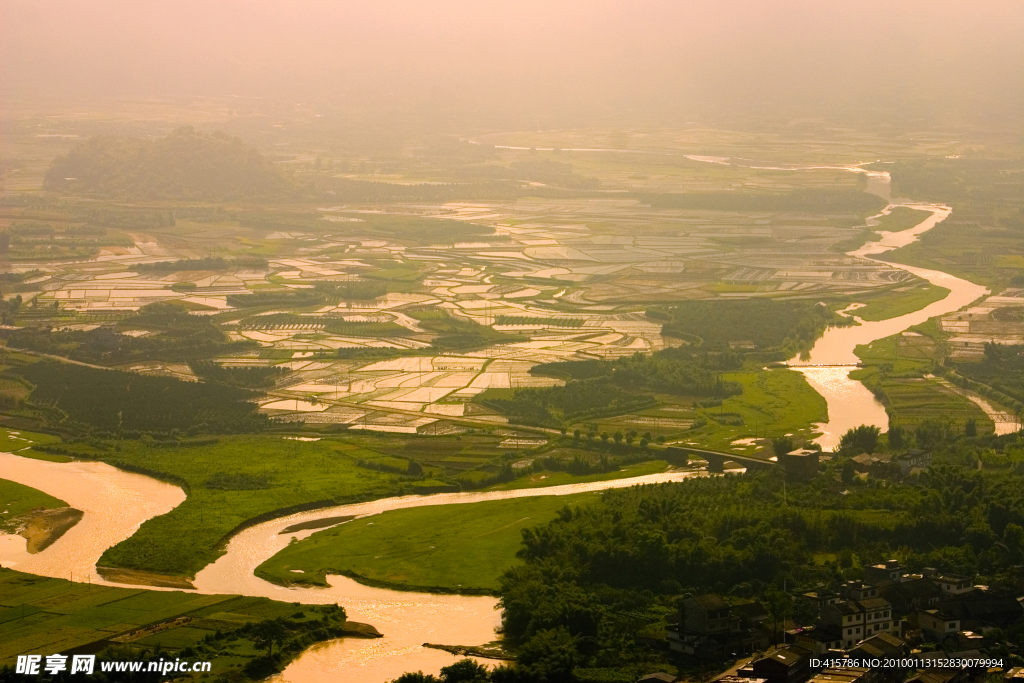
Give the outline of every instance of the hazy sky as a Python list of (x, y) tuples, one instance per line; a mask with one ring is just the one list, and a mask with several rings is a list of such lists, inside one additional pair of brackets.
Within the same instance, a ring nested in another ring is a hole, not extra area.
[(0, 84), (4, 98), (47, 97), (74, 102), (109, 96), (246, 95), (347, 106), (406, 108), (413, 112), (462, 111), (526, 124), (549, 118), (661, 117), (682, 118), (710, 113), (840, 117), (881, 111), (883, 116), (997, 119), (1024, 113), (1024, 1), (948, 0), (913, 1), (763, 0), (666, 1), (558, 0), (369, 0), (0, 0)]

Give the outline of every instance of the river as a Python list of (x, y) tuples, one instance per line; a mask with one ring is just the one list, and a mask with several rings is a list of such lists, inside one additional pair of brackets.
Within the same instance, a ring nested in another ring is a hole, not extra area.
[[(194, 584), (201, 593), (241, 594), (307, 604), (336, 603), (343, 605), (352, 619), (373, 624), (386, 636), (378, 640), (344, 639), (318, 644), (304, 653), (273, 681), (295, 683), (319, 683), (325, 679), (382, 683), (413, 669), (435, 672), (457, 659), (446, 652), (422, 647), (423, 642), (479, 646), (495, 639), (500, 617), (494, 597), (439, 595), (372, 588), (341, 576), (328, 576), (330, 588), (277, 586), (256, 577), (253, 570), (296, 538), (305, 538), (317, 530), (281, 534), (282, 529), (303, 522), (341, 516), (365, 517), (392, 510), (421, 506), (462, 504), (546, 495), (565, 495), (681, 480), (700, 474), (689, 471), (663, 473), (630, 478), (532, 489), (397, 497), (295, 514), (250, 527), (230, 539), (226, 554), (198, 574)], [(104, 550), (132, 535), (145, 520), (170, 511), (186, 498), (180, 488), (98, 462), (53, 463), (0, 452), (0, 470), (5, 478), (57, 496), (84, 513), (82, 520), (48, 548), (34, 555), (27, 553), (24, 537), (0, 533), (0, 565), (29, 573), (117, 586), (96, 574), (95, 566)]]
[(0, 476), (57, 497), (84, 513), (82, 519), (45, 550), (36, 554), (28, 554), (24, 537), (0, 533), (0, 562), (2, 566), (33, 574), (98, 583), (105, 582), (96, 572), (96, 565), (104, 550), (132, 536), (147, 519), (169, 512), (184, 501), (186, 496), (180, 488), (145, 476), (124, 471), (104, 463), (83, 461), (57, 463), (28, 458), (8, 453), (0, 453)]
[[(198, 574), (194, 583), (200, 592), (254, 595), (292, 602), (342, 604), (353, 619), (374, 624), (386, 637), (375, 640), (344, 639), (316, 645), (296, 659), (275, 681), (282, 683), (318, 683), (327, 679), (381, 683), (413, 669), (434, 672), (456, 659), (444, 652), (421, 647), (424, 642), (478, 646), (493, 640), (500, 621), (495, 598), (422, 594), (371, 588), (342, 577), (328, 577), (331, 588), (284, 588), (254, 577), (253, 570), (293, 540), (315, 532), (279, 533), (287, 526), (316, 519), (346, 515), (365, 516), (396, 509), (426, 505), (460, 504), (538, 495), (564, 495), (640, 484), (682, 480), (694, 473), (676, 472), (633, 478), (539, 489), (400, 497), (297, 514), (248, 528), (230, 540), (226, 554)], [(168, 512), (185, 499), (179, 488), (100, 463), (80, 462), (58, 464), (0, 453), (0, 469), (4, 477), (57, 496), (85, 513), (82, 521), (46, 550), (31, 556), (24, 549), (24, 539), (0, 534), (0, 561), (5, 566), (36, 574), (106, 583), (95, 573), (95, 564), (104, 550), (133, 534), (145, 519)], [(900, 332), (933, 316), (955, 311), (987, 293), (983, 287), (942, 272), (890, 264), (950, 290), (949, 296), (918, 311), (887, 320), (827, 330), (805, 359), (790, 362), (827, 399), (829, 418), (818, 441), (826, 450), (834, 448), (845, 429), (865, 423), (887, 428), (886, 412), (869, 391), (848, 376), (857, 361), (854, 347)], [(888, 174), (850, 166), (834, 168), (868, 174), (868, 190), (891, 201), (883, 213), (899, 205), (926, 210), (932, 215), (914, 228), (896, 233), (881, 233), (882, 240), (870, 243), (847, 255), (866, 259), (910, 243), (949, 215), (950, 207), (890, 199)], [(700, 158), (711, 163), (723, 163), (716, 158)]]
[[(863, 384), (848, 377), (859, 361), (855, 353), (856, 347), (903, 331), (936, 316), (956, 311), (990, 292), (984, 287), (941, 271), (890, 263), (893, 267), (906, 271), (931, 283), (950, 290), (947, 296), (917, 311), (880, 321), (864, 321), (854, 315), (859, 325), (829, 328), (817, 341), (806, 358), (794, 358), (789, 365), (804, 374), (810, 385), (827, 400), (829, 421), (818, 426), (823, 434), (815, 440), (824, 450), (834, 450), (838, 445), (840, 438), (848, 429), (864, 424), (876, 425), (884, 432), (888, 427), (888, 417), (883, 406)], [(901, 206), (930, 212), (931, 216), (912, 228), (897, 232), (880, 232), (881, 240), (868, 243), (846, 255), (873, 260), (881, 253), (910, 244), (947, 217), (952, 210), (947, 206), (898, 201), (888, 205), (879, 216)]]

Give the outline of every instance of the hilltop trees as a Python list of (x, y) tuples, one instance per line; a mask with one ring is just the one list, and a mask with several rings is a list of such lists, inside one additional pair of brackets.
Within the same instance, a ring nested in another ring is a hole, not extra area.
[(54, 160), (45, 177), (44, 187), (48, 190), (126, 199), (171, 199), (209, 201), (249, 198), (280, 198), (289, 196), (298, 189), (257, 151), (240, 140), (219, 132), (204, 134), (190, 127), (181, 127), (164, 138), (154, 140), (106, 136), (93, 137)]

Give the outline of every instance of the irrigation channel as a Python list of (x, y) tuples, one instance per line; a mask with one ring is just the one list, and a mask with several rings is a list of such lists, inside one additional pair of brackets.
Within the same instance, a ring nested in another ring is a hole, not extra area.
[[(281, 534), (287, 526), (337, 516), (365, 517), (390, 510), (417, 506), (459, 504), (542, 495), (563, 495), (643, 484), (682, 480), (693, 472), (671, 472), (658, 475), (539, 489), (400, 497), (297, 514), (248, 528), (229, 541), (226, 554), (198, 574), (194, 583), (200, 592), (254, 595), (292, 602), (343, 604), (352, 618), (373, 624), (386, 636), (378, 640), (347, 639), (320, 644), (305, 652), (274, 680), (280, 683), (316, 683), (326, 680), (382, 683), (412, 669), (433, 672), (455, 660), (449, 653), (421, 647), (424, 642), (476, 646), (492, 641), (501, 619), (494, 598), (402, 592), (364, 586), (344, 577), (329, 576), (330, 588), (280, 587), (255, 577), (255, 567), (285, 547), (294, 538), (305, 538), (314, 530)], [(146, 519), (168, 512), (184, 500), (184, 494), (176, 487), (99, 463), (75, 462), (60, 464), (0, 453), (0, 472), (7, 478), (56, 496), (86, 513), (81, 522), (43, 552), (29, 556), (22, 538), (0, 534), (0, 561), (5, 566), (37, 574), (105, 583), (94, 567), (103, 550), (132, 535)], [(865, 387), (847, 376), (856, 363), (855, 347), (902, 331), (933, 316), (953, 312), (987, 293), (987, 289), (943, 272), (890, 264), (950, 290), (949, 296), (918, 311), (890, 319), (826, 331), (807, 357), (790, 361), (827, 400), (829, 419), (818, 442), (826, 449), (835, 448), (840, 434), (850, 427), (864, 423), (887, 427), (885, 410)], [(867, 190), (891, 202), (875, 219), (900, 205), (925, 210), (932, 214), (920, 224), (903, 232), (882, 233), (882, 238), (847, 255), (866, 259), (912, 242), (950, 214), (950, 207), (890, 199), (888, 174), (852, 166), (834, 166), (838, 170), (868, 174)], [(724, 158), (693, 157), (709, 163), (738, 163)], [(823, 167), (791, 166), (785, 170)]]

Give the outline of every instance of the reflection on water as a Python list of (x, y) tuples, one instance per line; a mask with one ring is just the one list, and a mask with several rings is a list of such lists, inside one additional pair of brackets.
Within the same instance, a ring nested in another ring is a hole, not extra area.
[[(849, 373), (859, 361), (854, 351), (857, 346), (899, 333), (932, 317), (958, 310), (988, 293), (987, 288), (943, 272), (892, 263), (894, 267), (907, 271), (934, 284), (951, 290), (946, 297), (917, 311), (885, 320), (866, 322), (858, 318), (859, 326), (828, 329), (817, 342), (806, 359), (792, 359), (789, 364), (804, 374), (812, 386), (826, 398), (830, 422), (822, 425), (823, 435), (814, 441), (826, 450), (834, 450), (845, 430), (863, 424), (875, 425), (884, 431), (888, 429), (888, 418), (881, 404), (860, 382), (849, 379)], [(897, 205), (930, 212), (931, 216), (915, 227), (901, 232), (881, 232), (882, 240), (869, 243), (847, 255), (870, 259), (879, 254), (914, 242), (925, 232), (947, 217), (952, 210), (946, 206), (907, 202), (888, 206), (883, 213), (887, 213)], [(811, 367), (807, 366), (847, 366), (843, 367)]]
[(106, 549), (128, 538), (148, 519), (168, 512), (185, 500), (185, 494), (180, 488), (142, 475), (126, 472), (101, 462), (82, 462), (56, 463), (27, 458), (8, 453), (0, 453), (0, 472), (3, 478), (37, 489), (63, 500), (84, 513), (83, 518), (48, 548), (38, 554), (28, 554), (24, 538), (2, 534), (4, 542), (0, 543), (0, 562), (3, 566), (34, 574), (97, 583), (107, 583), (95, 572), (96, 563)]
[[(326, 642), (305, 653), (274, 680), (292, 683), (318, 683), (325, 680), (358, 681), (382, 683), (412, 669), (434, 673), (456, 660), (450, 653), (421, 647), (424, 642), (480, 646), (495, 639), (500, 619), (495, 598), (415, 593), (367, 587), (343, 577), (329, 576), (330, 588), (285, 588), (263, 581), (253, 574), (256, 567), (295, 539), (311, 535), (314, 529), (281, 535), (282, 529), (301, 522), (346, 515), (365, 516), (395, 509), (430, 505), (459, 504), (543, 495), (563, 495), (680, 480), (701, 474), (694, 472), (670, 472), (631, 478), (536, 489), (399, 497), (296, 514), (248, 528), (232, 539), (225, 555), (197, 575), (195, 584), (201, 592), (251, 595), (298, 603), (335, 603), (344, 605), (352, 619), (373, 624), (386, 636), (378, 640), (349, 639)], [(51, 546), (36, 555), (27, 554), (23, 537), (0, 534), (0, 564), (33, 574), (115, 585), (96, 575), (95, 566), (100, 556), (109, 547), (131, 536), (145, 520), (172, 510), (186, 498), (180, 488), (141, 475), (125, 472), (100, 462), (53, 463), (0, 452), (0, 471), (3, 477), (56, 496), (85, 513), (81, 521)]]
[[(274, 680), (283, 683), (318, 683), (329, 680), (383, 683), (413, 669), (433, 673), (456, 659), (444, 652), (422, 648), (424, 642), (478, 646), (494, 639), (500, 620), (495, 598), (436, 595), (371, 588), (342, 577), (329, 577), (330, 588), (284, 588), (256, 578), (254, 568), (284, 548), (293, 538), (304, 538), (315, 531), (280, 534), (284, 527), (326, 517), (374, 515), (388, 510), (427, 505), (460, 504), (538, 495), (560, 495), (684, 479), (695, 473), (674, 472), (635, 478), (556, 487), (512, 491), (400, 497), (297, 514), (248, 528), (230, 540), (226, 554), (198, 574), (194, 583), (201, 592), (242, 594), (306, 604), (335, 603), (344, 605), (351, 618), (373, 624), (386, 636), (377, 640), (346, 639), (321, 644), (305, 652)], [(5, 478), (42, 490), (85, 512), (82, 521), (46, 550), (36, 555), (27, 555), (23, 538), (0, 535), (0, 560), (4, 565), (35, 574), (101, 581), (94, 566), (105, 549), (129, 537), (146, 519), (168, 512), (184, 500), (184, 493), (176, 487), (139, 475), (123, 472), (102, 463), (80, 462), (57, 464), (0, 453), (0, 470)], [(902, 331), (929, 318), (961, 308), (988, 292), (985, 288), (942, 272), (891, 264), (950, 290), (948, 297), (921, 310), (884, 321), (862, 322), (858, 327), (829, 329), (816, 343), (808, 359), (790, 361), (828, 401), (829, 419), (818, 442), (826, 449), (834, 449), (843, 431), (862, 423), (887, 428), (886, 412), (863, 385), (848, 378), (856, 361), (855, 347)], [(910, 243), (950, 214), (949, 207), (908, 203), (891, 204), (930, 211), (931, 216), (913, 229), (895, 233), (884, 233), (881, 241), (868, 244), (848, 255), (866, 258)], [(842, 169), (868, 174), (867, 191), (889, 199), (889, 175), (848, 166)]]
[(329, 576), (330, 588), (280, 587), (254, 576), (255, 568), (288, 545), (292, 538), (305, 538), (315, 531), (280, 534), (284, 528), (303, 522), (337, 516), (366, 516), (397, 509), (433, 505), (460, 504), (545, 495), (564, 495), (685, 479), (697, 475), (693, 472), (670, 472), (626, 479), (534, 489), (398, 497), (307, 512), (273, 520), (242, 531), (230, 541), (226, 554), (198, 574), (194, 583), (201, 592), (258, 595), (280, 600), (304, 603), (337, 603), (343, 605), (352, 619), (373, 624), (386, 636), (378, 640), (347, 639), (325, 643), (304, 653), (274, 680), (284, 683), (317, 683), (328, 680), (382, 683), (409, 671), (436, 672), (457, 660), (448, 653), (421, 647), (426, 642), (455, 645), (482, 645), (495, 639), (500, 617), (495, 598), (415, 593), (368, 587), (341, 576)]

